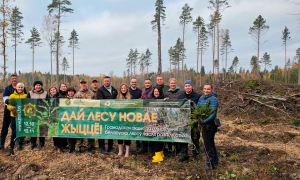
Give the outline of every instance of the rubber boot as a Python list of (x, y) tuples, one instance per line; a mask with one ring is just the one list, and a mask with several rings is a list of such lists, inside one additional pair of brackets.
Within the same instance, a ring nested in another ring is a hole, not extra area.
[(6, 155), (6, 156), (10, 156), (14, 154), (14, 153), (13, 149), (10, 148)]
[(124, 155), (123, 154), (123, 146), (124, 148), (123, 144), (118, 144), (118, 150), (119, 148), (118, 156)]
[(125, 148), (126, 150), (124, 158), (125, 157), (129, 157), (129, 154), (130, 146), (126, 145)]
[(164, 151), (160, 151), (163, 158), (166, 157), (164, 155)]
[(160, 152), (155, 152), (155, 160), (154, 158), (152, 162), (154, 163), (163, 161), (162, 153)]

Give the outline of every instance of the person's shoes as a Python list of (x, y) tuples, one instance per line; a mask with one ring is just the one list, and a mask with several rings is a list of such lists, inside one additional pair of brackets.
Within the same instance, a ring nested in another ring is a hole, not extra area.
[(23, 150), (23, 146), (21, 145), (19, 145), (18, 150), (21, 151)]
[(193, 157), (194, 162), (198, 164), (200, 163), (200, 160), (196, 154), (194, 154)]
[(4, 140), (2, 139), (0, 139), (0, 150), (3, 149), (4, 149), (5, 138)]
[(189, 160), (189, 156), (187, 154), (183, 154), (179, 160), (177, 161), (181, 162), (188, 161)]
[(95, 154), (95, 150), (92, 148), (88, 149), (88, 150), (91, 154)]
[(155, 155), (155, 152), (154, 151), (150, 151), (149, 153), (149, 157), (150, 155), (151, 157)]
[(146, 153), (147, 151), (142, 149), (136, 152), (139, 154)]
[(114, 150), (112, 146), (109, 146), (107, 152), (113, 152), (113, 150)]
[(41, 144), (40, 147), (40, 149), (43, 149), (44, 147), (45, 146)]
[(56, 148), (59, 153), (63, 153), (63, 152), (61, 148)]
[(205, 171), (208, 171), (212, 169), (209, 165), (206, 165), (204, 168)]
[(80, 151), (76, 151), (76, 155), (80, 155), (82, 153)]
[(164, 155), (164, 151), (160, 151), (161, 153), (162, 158), (166, 157)]
[(69, 151), (69, 153), (73, 153), (74, 149), (75, 148), (70, 148)]
[(14, 153), (13, 149), (10, 148), (6, 155), (6, 156), (10, 156), (14, 154)]
[(36, 145), (31, 145), (31, 149), (32, 151), (35, 147), (36, 149)]

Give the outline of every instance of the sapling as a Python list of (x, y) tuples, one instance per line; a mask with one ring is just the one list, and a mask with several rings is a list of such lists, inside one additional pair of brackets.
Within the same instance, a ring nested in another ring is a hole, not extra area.
[(215, 109), (211, 109), (210, 107), (210, 103), (209, 102), (204, 105), (205, 106), (199, 107), (195, 106), (192, 111), (191, 116), (191, 120), (189, 124), (187, 124), (191, 127), (192, 127), (197, 123), (201, 122), (207, 118), (213, 113)]
[[(17, 100), (14, 98), (10, 99), (9, 100), (9, 105), (16, 107), (17, 103)], [(16, 109), (13, 109), (12, 112), (14, 116), (17, 116), (17, 112)]]

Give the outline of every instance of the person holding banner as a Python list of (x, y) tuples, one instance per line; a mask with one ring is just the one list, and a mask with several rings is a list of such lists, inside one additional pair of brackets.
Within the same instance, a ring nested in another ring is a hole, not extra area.
[[(169, 83), (170, 89), (166, 90), (168, 91), (164, 93), (164, 97), (165, 97), (164, 99), (165, 101), (169, 99), (178, 99), (178, 98), (180, 95), (185, 93), (184, 90), (180, 89), (180, 87), (177, 87), (177, 83), (175, 78), (171, 78), (169, 81)], [(180, 144), (178, 143), (173, 143), (175, 147), (175, 155), (181, 155), (180, 148)], [(170, 142), (166, 143), (168, 144), (168, 152), (171, 153), (172, 153), (172, 143)]]
[[(5, 104), (4, 109), (3, 123), (2, 125), (0, 143), (0, 150), (4, 148), (6, 136), (7, 136), (9, 127), (11, 123), (11, 119), (10, 112), (7, 108), (7, 106), (9, 103), (9, 96), (14, 93), (17, 89), (18, 77), (16, 74), (12, 74), (10, 77), (10, 79), (11, 85), (6, 86), (3, 92), (3, 100)], [(27, 94), (26, 89), (25, 87), (24, 90), (25, 94)]]
[[(111, 78), (109, 76), (105, 76), (104, 81), (104, 85), (98, 89), (97, 94), (97, 99), (116, 99), (118, 92), (112, 85), (111, 87)], [(105, 140), (103, 139), (98, 139), (99, 148), (101, 153), (104, 154), (106, 154), (105, 147)], [(108, 141), (108, 147), (107, 152), (112, 152), (113, 150), (113, 141), (114, 140), (110, 139)]]
[[(40, 81), (35, 81), (33, 86), (33, 90), (28, 92), (27, 98), (36, 99), (46, 99), (48, 97), (47, 90), (46, 92), (43, 88), (43, 83)], [(41, 149), (43, 149), (45, 145), (45, 137), (39, 137), (40, 150)], [(36, 143), (37, 137), (31, 137), (31, 150), (32, 150), (36, 147)]]
[[(129, 91), (131, 95), (132, 99), (140, 99), (142, 95), (142, 90), (138, 88), (137, 87), (137, 80), (134, 76), (133, 78), (131, 78)], [(141, 143), (140, 141), (136, 141), (136, 151), (139, 151), (141, 148)]]
[[(154, 89), (152, 86), (152, 82), (151, 79), (145, 79), (144, 86), (145, 84), (145, 88), (142, 90), (142, 94), (141, 99), (152, 99), (152, 96)], [(148, 146), (149, 148), (149, 154), (150, 156), (154, 156), (154, 146), (152, 141), (148, 142), (149, 141), (142, 141), (142, 149), (136, 152), (139, 153), (144, 153), (148, 152)]]
[[(8, 156), (12, 156), (10, 155), (14, 154), (14, 148), (16, 136), (16, 115), (17, 117), (16, 107), (12, 105), (8, 104), (7, 107), (7, 109), (11, 112), (10, 117), (11, 115), (11, 126), (10, 126), (12, 131), (11, 138), (10, 147), (8, 153), (5, 155)], [(16, 85), (17, 89), (14, 93), (9, 96), (9, 99), (23, 99), (27, 98), (27, 94), (24, 91), (24, 85), (23, 83), (19, 83)], [(22, 147), (23, 143), (24, 137), (19, 137), (19, 146), (18, 148), (20, 151), (24, 149)]]
[[(84, 79), (80, 79), (80, 90), (75, 94), (73, 98), (76, 99), (95, 99), (95, 96), (93, 92), (87, 89), (87, 83), (86, 79), (82, 78)], [(75, 150), (77, 155), (80, 155), (82, 151), (83, 142), (83, 138), (78, 138), (76, 141)], [(95, 153), (94, 146), (95, 144), (95, 140), (93, 139), (88, 139), (88, 151), (93, 154)]]
[[(54, 137), (53, 138), (54, 145), (56, 149), (59, 153), (63, 153), (62, 149), (65, 147), (66, 147), (67, 143), (67, 139), (66, 138), (62, 138)], [(52, 98), (57, 99), (61, 97), (62, 98), (63, 96), (58, 91), (56, 87), (54, 86), (53, 86), (49, 88), (49, 98)], [(63, 83), (61, 86), (61, 88), (63, 84), (65, 86)], [(64, 89), (63, 87), (62, 89)]]
[[(159, 162), (163, 161), (164, 155), (163, 150), (164, 142), (160, 142), (156, 141), (158, 142), (154, 142), (153, 141), (154, 145), (155, 156), (153, 156), (153, 161), (151, 162)], [(164, 95), (161, 88), (159, 87), (155, 87), (152, 94), (152, 99), (164, 99)], [(159, 125), (165, 122), (161, 122), (158, 120), (157, 124)]]
[[(178, 96), (178, 99), (187, 99), (191, 100), (191, 109), (193, 112), (193, 107), (197, 105), (198, 102), (201, 95), (193, 91), (193, 84), (190, 80), (186, 80), (184, 83), (184, 87), (185, 93), (182, 94)], [(191, 133), (191, 139), (195, 146), (193, 150), (193, 158), (196, 163), (199, 163), (199, 158), (198, 158), (200, 147), (199, 141), (200, 139), (200, 129), (198, 128), (198, 124), (195, 124), (193, 128), (192, 126)], [(182, 155), (180, 159), (179, 158), (179, 162), (187, 161), (189, 160), (188, 149), (188, 144), (186, 143), (181, 143), (181, 151)]]
[[(129, 89), (127, 85), (124, 83), (123, 82), (119, 88), (118, 95), (117, 94), (117, 99), (131, 99), (131, 94), (129, 93)], [(123, 142), (125, 142), (125, 148), (126, 150), (124, 158), (125, 157), (129, 157), (129, 153), (131, 141), (129, 140), (118, 140), (118, 150), (119, 148), (118, 156), (124, 155), (123, 154), (123, 149), (124, 147)]]
[(202, 107), (206, 104), (209, 103), (210, 107), (210, 109), (214, 109), (213, 113), (207, 118), (199, 123), (202, 127), (202, 136), (204, 141), (204, 145), (206, 150), (207, 160), (206, 166), (204, 168), (205, 170), (216, 169), (218, 166), (218, 157), (216, 148), (214, 140), (214, 138), (218, 128), (215, 124), (215, 120), (217, 113), (218, 105), (219, 105), (217, 97), (216, 99), (217, 94), (213, 91), (213, 87), (212, 85), (208, 83), (204, 85), (203, 91), (204, 95), (200, 98), (197, 104), (197, 107)]
[[(75, 138), (69, 138), (68, 142), (69, 146), (69, 153), (72, 153), (75, 149), (76, 140), (78, 139)], [(67, 90), (67, 94), (66, 98), (71, 99), (73, 99), (74, 95), (75, 95), (76, 91), (74, 87), (68, 87)]]

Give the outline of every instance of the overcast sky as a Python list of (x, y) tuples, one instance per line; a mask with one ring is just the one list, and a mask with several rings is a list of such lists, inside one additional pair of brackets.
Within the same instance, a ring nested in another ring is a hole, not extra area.
[[(151, 22), (155, 13), (154, 0), (73, 0), (70, 8), (74, 8), (74, 13), (70, 14), (66, 17), (61, 25), (62, 33), (66, 42), (63, 48), (64, 55), (68, 60), (72, 68), (72, 51), (68, 46), (68, 41), (71, 32), (74, 28), (79, 35), (80, 49), (76, 49), (75, 54), (75, 74), (86, 74), (97, 77), (100, 73), (107, 74), (111, 71), (116, 75), (121, 76), (126, 69), (126, 59), (129, 52), (130, 48), (137, 48), (140, 53), (146, 52), (147, 47), (153, 53), (152, 58), (153, 65), (150, 67), (150, 71), (157, 71), (157, 33), (152, 31)], [(270, 54), (273, 68), (275, 65), (284, 66), (284, 49), (281, 38), (284, 27), (287, 26), (290, 31), (292, 40), (288, 42), (287, 49), (287, 58), (293, 59), (296, 49), (300, 47), (300, 27), (299, 23), (300, 15), (290, 15), (287, 13), (300, 13), (300, 5), (296, 5), (290, 0), (229, 0), (230, 8), (226, 9), (222, 12), (222, 20), (220, 24), (220, 29), (229, 29), (233, 52), (228, 55), (228, 67), (230, 66), (234, 57), (237, 56), (240, 61), (239, 65), (249, 70), (251, 55), (256, 55), (258, 51), (254, 48), (255, 43), (248, 33), (251, 26), (253, 26), (253, 22), (260, 14), (265, 19), (270, 28), (268, 32), (263, 38), (268, 41), (261, 48), (260, 54), (267, 52)], [(182, 31), (179, 25), (179, 17), (182, 11), (182, 8), (186, 2), (193, 8), (192, 15), (193, 21), (199, 16), (203, 17), (206, 23), (208, 23), (208, 17), (212, 12), (208, 8), (208, 0), (165, 0), (164, 4), (166, 8), (166, 18), (165, 25), (162, 29), (162, 61), (163, 71), (168, 70), (169, 66), (168, 49), (175, 44), (179, 36), (182, 40)], [(30, 30), (35, 26), (40, 31), (42, 26), (43, 16), (48, 14), (47, 7), (52, 1), (48, 0), (16, 0), (12, 5), (19, 7), (23, 17), (23, 29), (25, 41), (21, 44), (17, 46), (17, 71), (26, 72), (32, 72), (32, 52), (30, 45), (23, 43), (31, 36)], [(188, 25), (185, 38), (186, 54), (186, 63), (188, 67), (196, 67), (196, 46), (197, 36), (192, 32), (192, 23)], [(42, 47), (35, 48), (35, 71), (50, 72), (50, 54), (48, 45), (43, 42)], [(212, 69), (212, 58), (211, 41), (208, 48), (203, 57), (203, 64), (207, 72)], [(14, 72), (14, 51), (12, 47), (12, 42), (9, 38), (8, 63), (8, 72)], [(67, 70), (67, 74), (72, 74), (72, 69)], [(1, 66), (4, 61), (0, 61)]]

